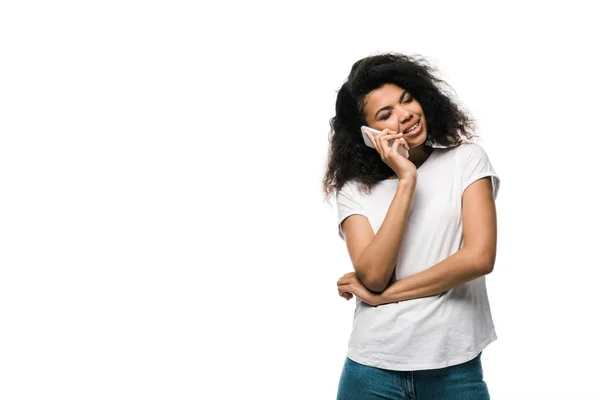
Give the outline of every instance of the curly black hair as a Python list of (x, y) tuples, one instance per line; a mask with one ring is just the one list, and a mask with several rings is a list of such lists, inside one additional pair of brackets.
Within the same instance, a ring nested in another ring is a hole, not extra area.
[(463, 137), (469, 140), (475, 136), (476, 123), (453, 97), (448, 84), (436, 76), (438, 70), (427, 61), (423, 56), (394, 53), (386, 53), (366, 57), (354, 63), (346, 82), (341, 87), (337, 93), (334, 117), (330, 119), (329, 148), (325, 175), (322, 182), (326, 200), (341, 189), (346, 182), (354, 180), (368, 193), (374, 185), (394, 174), (393, 170), (383, 162), (377, 151), (365, 146), (360, 129), (360, 125), (367, 125), (364, 100), (368, 93), (390, 83), (409, 91), (422, 107), (427, 124), (427, 139), (424, 146), (437, 147), (453, 147), (464, 143)]

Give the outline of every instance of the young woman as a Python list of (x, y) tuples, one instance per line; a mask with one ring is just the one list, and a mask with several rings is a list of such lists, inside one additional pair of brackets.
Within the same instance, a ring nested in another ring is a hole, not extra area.
[[(446, 83), (436, 76), (436, 70), (422, 57), (390, 53), (363, 58), (355, 63), (337, 95), (336, 114), (331, 121), (330, 149), (323, 185), (326, 196), (336, 193), (339, 235), (345, 241), (354, 270), (337, 281), (339, 295), (348, 300), (356, 296), (353, 327), (338, 387), (338, 400), (358, 399), (479, 400), (489, 399), (488, 387), (483, 378), (481, 359), (482, 350), (497, 338), (486, 292), (485, 275), (492, 271), (495, 263), (497, 232), (495, 203), (500, 181), (483, 148), (473, 141), (475, 123), (442, 86)], [(367, 135), (375, 149), (365, 145), (360, 128), (362, 124), (381, 131), (378, 136)], [(399, 154), (400, 145), (409, 151), (408, 159)]]

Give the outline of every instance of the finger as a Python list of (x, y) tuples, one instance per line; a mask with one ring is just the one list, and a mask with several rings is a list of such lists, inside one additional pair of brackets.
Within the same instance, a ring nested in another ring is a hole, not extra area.
[(380, 145), (382, 149), (386, 149), (390, 147), (390, 143), (389, 145), (388, 143), (391, 134), (396, 134), (396, 131), (392, 131), (388, 128), (384, 128), (378, 136), (379, 142), (380, 140)]
[(406, 140), (403, 136), (403, 134), (400, 134), (400, 136), (398, 139), (399, 145), (398, 147), (402, 146), (402, 147), (408, 151), (410, 150), (410, 148)]
[(395, 151), (397, 154), (398, 150), (399, 149), (395, 148), (394, 147), (394, 143), (398, 140), (396, 139), (401, 138), (402, 134), (394, 133), (389, 133), (385, 139), (388, 141), (387, 149), (388, 149), (387, 155), (392, 154), (391, 152)]
[(349, 282), (348, 277), (345, 277), (345, 276), (341, 278), (337, 281), (338, 288), (341, 285), (348, 284)]
[(410, 150), (410, 147), (406, 141), (405, 137), (404, 139), (404, 135), (405, 134), (401, 133), (402, 143), (403, 146), (407, 151)]
[(389, 133), (389, 129), (386, 128), (379, 136), (380, 146), (382, 159), (386, 157), (391, 149), (391, 144), (389, 141), (390, 137)]
[(398, 149), (401, 145), (403, 148), (406, 143), (406, 141), (404, 138), (400, 137), (395, 139), (393, 144), (392, 147), (393, 151), (397, 152), (399, 151)]
[(374, 147), (377, 151), (379, 153), (380, 153), (380, 149), (377, 137), (372, 134), (373, 133), (367, 132), (372, 143)]
[(396, 138), (393, 143), (391, 147), (392, 147), (392, 151), (397, 152), (398, 152), (398, 147), (399, 147), (401, 142), (401, 138)]
[(352, 293), (352, 290), (351, 290), (349, 285), (345, 284), (338, 287), (338, 292), (343, 293)]
[(391, 135), (388, 135), (386, 138), (387, 141), (388, 139), (389, 147), (393, 146), (393, 143), (398, 139), (402, 138), (402, 134), (395, 134)]
[(350, 282), (351, 283), (347, 283), (338, 287), (338, 291), (342, 292), (343, 293), (351, 293), (355, 294), (357, 289), (357, 288), (354, 284)]

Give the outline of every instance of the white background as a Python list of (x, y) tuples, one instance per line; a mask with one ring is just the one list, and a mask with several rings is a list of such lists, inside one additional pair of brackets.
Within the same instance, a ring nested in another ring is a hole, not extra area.
[(476, 120), (483, 145), (502, 181), (498, 199), (498, 251), (495, 269), (486, 279), (498, 338), (483, 353), (484, 376), (494, 400), (600, 398), (597, 376), (600, 356), (598, 318), (598, 203), (597, 178), (599, 61), (595, 15), (585, 2), (571, 1), (559, 6), (544, 2), (461, 3), (457, 2), (218, 2), (145, 1), (57, 2), (5, 1), (0, 8), (0, 399), (334, 399), (351, 328), (354, 303), (337, 296), (336, 279), (352, 269), (344, 242), (337, 235), (335, 204), (324, 202), (321, 186), (336, 93), (356, 60), (385, 50), (424, 55), (434, 63)]

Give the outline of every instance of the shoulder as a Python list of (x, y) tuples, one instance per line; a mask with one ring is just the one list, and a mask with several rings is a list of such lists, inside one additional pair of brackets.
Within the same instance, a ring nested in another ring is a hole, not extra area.
[(483, 147), (477, 142), (469, 141), (467, 141), (454, 148), (456, 152), (462, 154), (460, 155), (471, 154), (485, 153), (485, 151)]
[(350, 193), (354, 193), (355, 187), (356, 187), (356, 183), (353, 181), (348, 181), (338, 190), (338, 194), (342, 193), (346, 193), (346, 194)]
[(488, 157), (487, 153), (482, 145), (476, 142), (471, 141), (467, 141), (457, 146), (449, 149), (448, 149), (451, 154), (462, 163), (476, 160), (487, 159)]
[(357, 190), (357, 184), (355, 181), (351, 180), (342, 185), (342, 187), (337, 191), (336, 195), (336, 199), (338, 202), (343, 201), (346, 199), (350, 199), (355, 200), (360, 196)]

